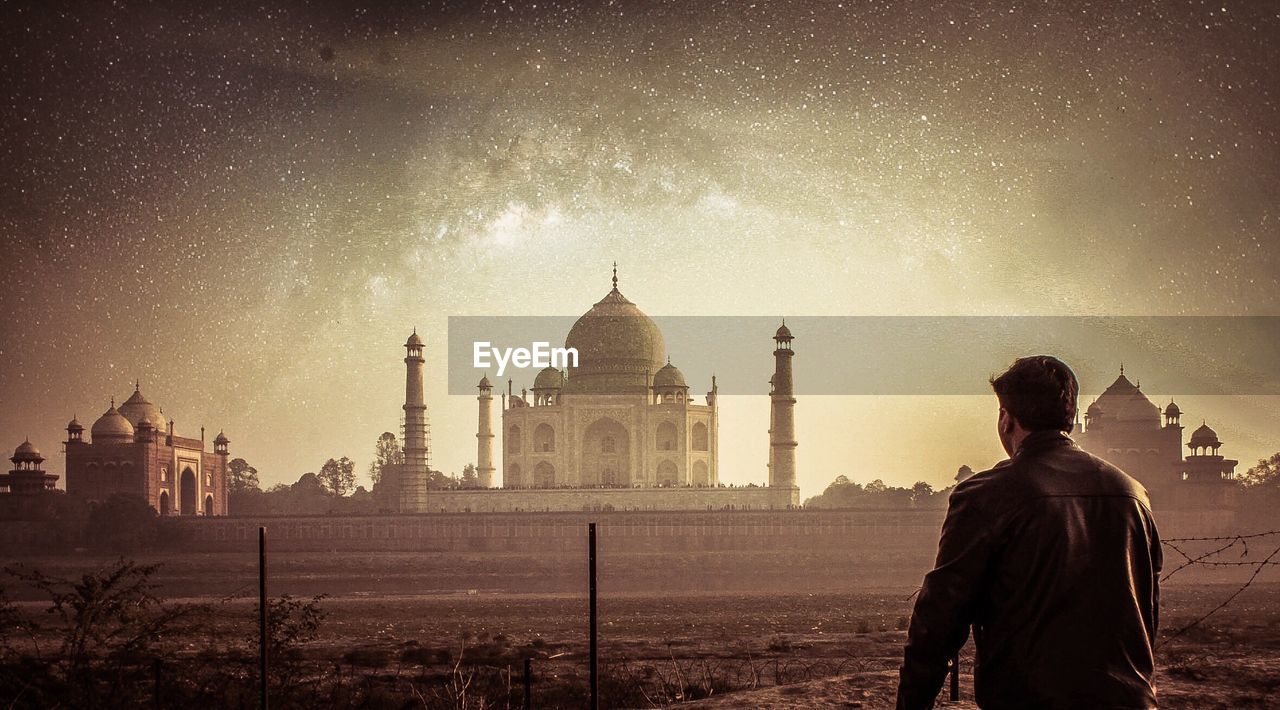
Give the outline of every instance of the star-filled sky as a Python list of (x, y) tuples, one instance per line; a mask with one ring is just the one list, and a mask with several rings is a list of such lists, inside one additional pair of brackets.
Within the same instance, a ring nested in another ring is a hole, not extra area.
[[(610, 262), (619, 261), (622, 292), (652, 315), (1280, 314), (1278, 89), (1280, 6), (1273, 2), (990, 3), (862, 2), (645, 2), (325, 4), (6, 3), (1, 9), (0, 174), (0, 445), (32, 438), (61, 473), (57, 444), (72, 413), (87, 425), (138, 381), (184, 433), (223, 429), (268, 484), (293, 480), (333, 456), (369, 461), (377, 434), (398, 427), (403, 388), (402, 342), (415, 325), (427, 340), (434, 466), (453, 472), (474, 459), (474, 399), (445, 394), (444, 329), (448, 315), (580, 314), (608, 291)], [(802, 397), (798, 412), (802, 494), (813, 495), (836, 475), (945, 485), (961, 462), (984, 468), (1000, 458), (989, 397), (836, 397)], [(1211, 418), (1231, 455), (1247, 463), (1280, 449), (1276, 398), (1180, 397), (1187, 419)], [(765, 480), (767, 401), (747, 396), (723, 399), (723, 481)], [(1131, 373), (1158, 392), (1160, 372)], [(710, 373), (687, 373), (700, 393)]]

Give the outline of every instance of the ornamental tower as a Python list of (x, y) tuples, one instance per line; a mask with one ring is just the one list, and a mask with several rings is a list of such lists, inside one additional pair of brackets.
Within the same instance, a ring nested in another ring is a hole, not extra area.
[(769, 487), (796, 488), (796, 471), (795, 452), (797, 445), (795, 437), (794, 412), (795, 400), (793, 389), (792, 364), (793, 351), (791, 344), (793, 338), (784, 321), (775, 334), (775, 373), (771, 379), (771, 407)]
[(478, 407), (477, 458), (476, 469), (478, 484), (482, 488), (491, 488), (493, 484), (493, 448), (494, 436), (492, 426), (492, 388), (490, 382), (485, 375), (479, 383)]
[(28, 439), (18, 446), (10, 459), (14, 468), (6, 474), (0, 474), (0, 489), (10, 494), (19, 495), (33, 495), (55, 490), (58, 475), (47, 473), (43, 470), (42, 465), (45, 459), (34, 445)]
[(400, 511), (405, 512), (417, 512), (425, 510), (427, 505), (428, 459), (426, 410), (424, 392), (424, 371), (423, 342), (415, 330), (405, 344), (407, 354), (404, 360), (406, 367), (406, 395), (404, 407), (404, 462), (401, 467), (400, 484)]

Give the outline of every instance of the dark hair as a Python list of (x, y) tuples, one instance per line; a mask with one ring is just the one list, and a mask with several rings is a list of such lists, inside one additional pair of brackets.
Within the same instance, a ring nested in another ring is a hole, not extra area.
[(991, 378), (990, 382), (1002, 407), (1028, 431), (1047, 430), (1071, 431), (1074, 425), (1077, 411), (1078, 381), (1072, 370), (1063, 362), (1053, 356), (1040, 355), (1019, 358), (1002, 374)]

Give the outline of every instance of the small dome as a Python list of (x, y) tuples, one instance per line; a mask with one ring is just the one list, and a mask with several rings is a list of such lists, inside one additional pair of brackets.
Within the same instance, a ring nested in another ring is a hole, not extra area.
[(491, 389), (492, 386), (490, 381), (487, 377), (487, 375), (484, 375), (477, 386), (482, 389)]
[(1095, 401), (1090, 404), (1086, 410), (1086, 416), (1093, 418), (1100, 417), (1102, 414), (1102, 407)]
[(784, 322), (782, 324), (775, 333), (775, 340), (793, 340), (791, 332)]
[(15, 450), (11, 460), (15, 463), (22, 461), (29, 461), (42, 462), (44, 459), (39, 451), (28, 439), (18, 446)]
[(130, 422), (112, 405), (93, 425), (91, 430), (93, 443), (127, 442), (132, 440), (134, 436), (134, 429)]
[(417, 334), (415, 329), (411, 335), (406, 342), (406, 347), (421, 347), (423, 344), (421, 337)]
[(149, 419), (144, 418), (139, 421), (136, 427), (136, 431), (141, 431), (145, 430), (154, 429)]
[(1167, 406), (1165, 410), (1165, 416), (1171, 418), (1180, 416), (1181, 412), (1180, 408), (1172, 400)]
[(214, 442), (216, 444), (227, 444), (231, 442), (220, 429), (219, 434), (215, 437)]
[(563, 381), (563, 377), (561, 373), (558, 369), (549, 366), (540, 371), (535, 379), (534, 385), (534, 389), (558, 389), (562, 387)]
[(73, 418), (68, 424), (66, 428), (69, 431), (83, 431), (84, 428), (77, 418), (73, 417)]
[(1203, 424), (1192, 433), (1190, 440), (1189, 446), (1194, 447), (1210, 447), (1222, 445), (1215, 431), (1206, 424)]
[(672, 387), (687, 388), (687, 383), (681, 371), (674, 365), (669, 362), (658, 370), (653, 379), (653, 388), (667, 388)]

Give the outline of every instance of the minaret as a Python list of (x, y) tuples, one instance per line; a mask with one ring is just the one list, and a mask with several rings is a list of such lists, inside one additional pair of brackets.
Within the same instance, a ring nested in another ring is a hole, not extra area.
[(796, 401), (793, 393), (791, 333), (784, 322), (775, 334), (775, 372), (772, 378), (769, 478), (769, 487), (796, 488), (795, 450), (797, 446), (794, 424), (794, 406)]
[(492, 389), (490, 381), (485, 375), (478, 384), (478, 426), (477, 471), (478, 483), (481, 488), (491, 488), (493, 484), (493, 446), (494, 436), (492, 426)]
[(230, 440), (221, 429), (213, 441), (214, 452), (217, 456), (219, 473), (216, 478), (215, 493), (217, 501), (215, 505), (214, 514), (225, 515), (229, 513), (229, 493), (227, 484), (229, 471), (228, 462)]
[(401, 469), (400, 482), (400, 512), (420, 512), (426, 510), (426, 502), (428, 474), (428, 455), (426, 433), (426, 409), (424, 393), (424, 372), (423, 341), (416, 333), (416, 328), (405, 344), (407, 354), (404, 360), (406, 367), (406, 394), (403, 408), (405, 421), (404, 440), (404, 462)]

